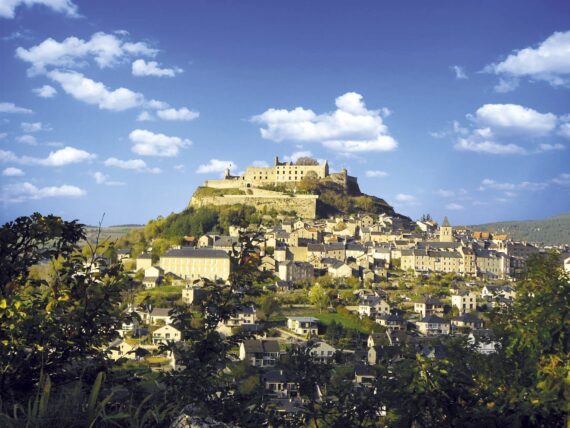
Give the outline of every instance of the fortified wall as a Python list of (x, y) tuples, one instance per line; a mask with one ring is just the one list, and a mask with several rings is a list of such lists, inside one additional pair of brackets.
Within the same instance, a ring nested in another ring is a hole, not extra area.
[[(203, 187), (221, 190), (220, 195), (213, 195), (193, 196), (190, 205), (196, 207), (208, 205), (218, 206), (240, 204), (252, 206), (259, 210), (265, 208), (280, 211), (295, 211), (298, 216), (309, 219), (316, 219), (318, 195), (295, 195), (297, 185), (306, 177), (312, 177), (323, 182), (335, 183), (352, 195), (361, 194), (356, 177), (349, 176), (346, 168), (338, 173), (329, 174), (329, 166), (326, 160), (316, 165), (300, 165), (290, 162), (280, 162), (278, 157), (275, 157), (274, 165), (269, 167), (257, 167), (249, 166), (241, 176), (232, 176), (229, 169), (226, 169), (223, 179), (205, 180)], [(240, 189), (245, 194), (223, 194), (223, 190), (231, 189)], [(278, 186), (287, 188), (287, 193), (267, 190), (273, 186)]]
[(194, 207), (211, 206), (221, 206), (241, 204), (254, 207), (258, 210), (262, 210), (265, 208), (269, 210), (273, 209), (277, 211), (295, 211), (299, 217), (307, 219), (316, 219), (318, 195), (295, 195), (277, 194), (235, 195), (209, 196), (199, 198), (193, 197), (191, 201), (190, 205)]

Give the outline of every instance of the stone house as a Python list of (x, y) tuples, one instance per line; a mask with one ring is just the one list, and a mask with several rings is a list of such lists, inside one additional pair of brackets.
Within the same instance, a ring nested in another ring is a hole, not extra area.
[(245, 361), (249, 364), (256, 367), (274, 367), (280, 359), (280, 354), (279, 343), (275, 340), (245, 340), (240, 344), (239, 355), (240, 360)]
[(155, 345), (165, 344), (170, 341), (178, 342), (178, 341), (182, 340), (182, 332), (173, 326), (169, 324), (155, 330), (152, 334), (152, 343)]

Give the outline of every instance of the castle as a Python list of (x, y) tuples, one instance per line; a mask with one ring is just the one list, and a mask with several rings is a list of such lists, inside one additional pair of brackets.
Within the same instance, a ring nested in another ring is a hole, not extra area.
[(248, 166), (243, 174), (238, 176), (232, 176), (229, 168), (225, 170), (224, 178), (215, 180), (205, 180), (203, 187), (218, 189), (241, 189), (259, 188), (277, 186), (285, 186), (294, 191), (298, 183), (305, 177), (312, 177), (321, 180), (326, 179), (339, 185), (351, 193), (356, 194), (360, 193), (357, 178), (349, 175), (346, 167), (337, 173), (329, 173), (328, 161), (324, 160), (322, 164), (312, 165), (302, 165), (291, 162), (280, 162), (278, 157), (275, 156), (274, 165), (269, 167), (260, 167)]
[(239, 176), (231, 176), (229, 167), (225, 172), (224, 178), (220, 180), (208, 180), (204, 183), (204, 187), (223, 189), (234, 188), (251, 188), (284, 184), (292, 184), (301, 181), (304, 177), (311, 176), (320, 179), (328, 177), (329, 173), (328, 161), (325, 160), (321, 165), (300, 165), (289, 162), (280, 162), (278, 157), (275, 157), (274, 165), (270, 167), (260, 167), (248, 166), (243, 174)]
[[(318, 195), (297, 193), (297, 186), (305, 177), (312, 177), (322, 182), (326, 181), (337, 186), (349, 194), (358, 195), (360, 191), (356, 177), (349, 176), (346, 168), (338, 173), (330, 173), (328, 163), (325, 159), (321, 164), (309, 165), (304, 165), (291, 162), (280, 162), (278, 157), (275, 156), (274, 165), (269, 167), (262, 167), (248, 166), (243, 174), (236, 176), (231, 175), (229, 167), (225, 172), (223, 179), (206, 180), (202, 186), (203, 190), (212, 189), (216, 194), (198, 190), (192, 198), (190, 205), (196, 207), (211, 205), (217, 206), (242, 204), (256, 207), (256, 209), (274, 209), (278, 211), (295, 211), (299, 217), (311, 219), (316, 217)], [(283, 191), (284, 186), (288, 191)]]

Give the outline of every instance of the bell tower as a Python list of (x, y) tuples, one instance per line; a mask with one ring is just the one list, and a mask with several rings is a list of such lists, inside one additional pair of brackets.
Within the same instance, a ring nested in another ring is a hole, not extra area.
[(453, 229), (449, 222), (447, 216), (446, 216), (440, 228), (439, 237), (440, 242), (454, 242), (453, 233)]

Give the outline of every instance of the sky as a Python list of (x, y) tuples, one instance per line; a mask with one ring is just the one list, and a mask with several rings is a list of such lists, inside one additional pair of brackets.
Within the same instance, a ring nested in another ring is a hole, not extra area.
[(303, 155), (328, 160), (334, 172), (346, 167), (351, 175), (357, 176), (362, 191), (385, 199), (399, 212), (415, 219), (427, 213), (439, 221), (447, 214), (452, 224), (473, 224), (503, 220), (539, 219), (570, 211), (570, 3), (565, 0), (541, 1), (497, 0), (386, 1), (282, 0), (270, 1), (164, 1), (0, 0), (0, 222), (36, 212), (49, 213), (95, 225), (104, 217), (104, 225), (138, 224), (185, 209), (195, 188), (208, 179), (220, 177), (229, 164), (236, 175), (250, 165), (272, 165), (275, 156), (292, 161)]

